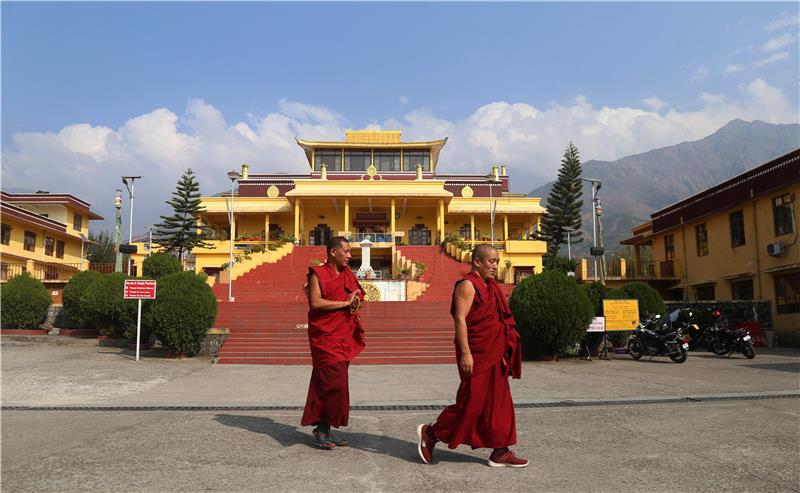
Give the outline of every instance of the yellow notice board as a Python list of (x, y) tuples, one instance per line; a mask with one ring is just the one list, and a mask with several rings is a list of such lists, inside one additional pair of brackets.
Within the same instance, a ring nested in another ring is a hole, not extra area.
[(638, 304), (638, 300), (632, 299), (607, 299), (603, 301), (603, 309), (606, 331), (625, 331), (634, 330), (639, 323)]

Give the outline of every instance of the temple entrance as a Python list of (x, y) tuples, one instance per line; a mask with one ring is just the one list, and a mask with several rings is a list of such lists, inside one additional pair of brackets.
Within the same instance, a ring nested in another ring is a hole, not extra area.
[(413, 228), (409, 232), (409, 245), (414, 246), (427, 246), (431, 245), (431, 231), (423, 224), (415, 224)]
[(269, 230), (268, 241), (277, 241), (280, 237), (285, 235), (284, 231), (279, 225), (275, 224), (269, 224)]
[(312, 246), (322, 246), (326, 245), (329, 240), (334, 236), (332, 230), (325, 224), (318, 224), (311, 232), (309, 239), (309, 244)]

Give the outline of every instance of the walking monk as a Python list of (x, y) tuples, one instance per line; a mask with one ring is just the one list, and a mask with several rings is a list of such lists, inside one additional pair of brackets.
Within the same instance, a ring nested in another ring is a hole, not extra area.
[(456, 283), (450, 311), (455, 323), (456, 357), (461, 381), (454, 404), (446, 408), (433, 424), (420, 424), (417, 429), (419, 456), (428, 465), (433, 461), (433, 450), (437, 441), (443, 441), (451, 450), (462, 444), (477, 448), (493, 448), (488, 464), (494, 467), (526, 467), (529, 461), (518, 458), (508, 447), (516, 443), (515, 415), (507, 377), (521, 378), (521, 344), (515, 321), (505, 298), (495, 280), (499, 257), (496, 249), (487, 243), (475, 247), (471, 255), (472, 271)]
[(308, 317), (308, 331), (313, 367), (306, 404), (301, 422), (302, 426), (315, 425), (313, 432), (317, 445), (326, 449), (348, 445), (345, 440), (331, 433), (330, 427), (348, 426), (349, 406), (348, 370), (350, 362), (365, 347), (364, 334), (357, 311), (364, 296), (361, 287), (348, 265), (351, 258), (351, 244), (346, 238), (339, 236), (327, 241), (327, 258), (324, 264), (316, 267), (310, 267), (307, 275), (309, 308)]

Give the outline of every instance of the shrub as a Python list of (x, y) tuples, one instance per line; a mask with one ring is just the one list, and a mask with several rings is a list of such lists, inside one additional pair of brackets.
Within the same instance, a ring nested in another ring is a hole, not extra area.
[(519, 331), (523, 339), (523, 347), (526, 356), (560, 354), (577, 343), (586, 332), (593, 315), (593, 306), (586, 293), (573, 278), (565, 276), (560, 271), (551, 271), (529, 277), (519, 283), (512, 293), (510, 306), (518, 324)]
[(543, 271), (557, 271), (563, 274), (570, 272), (575, 272), (577, 266), (577, 262), (566, 257), (559, 256), (557, 255), (545, 254), (543, 258)]
[(626, 284), (622, 287), (622, 291), (626, 293), (630, 299), (638, 299), (639, 314), (641, 320), (652, 314), (664, 314), (666, 309), (665, 305), (662, 298), (656, 290), (648, 284), (640, 282), (632, 282)]
[(145, 258), (143, 264), (143, 271), (144, 275), (152, 278), (157, 279), (176, 272), (181, 272), (183, 269), (181, 262), (177, 257), (165, 252), (159, 252), (151, 255)]
[(596, 281), (592, 281), (583, 285), (583, 288), (594, 307), (594, 316), (602, 316), (603, 309), (602, 300), (609, 291), (607, 287), (601, 283)]
[(102, 276), (86, 288), (81, 300), (82, 309), (87, 317), (88, 323), (99, 331), (101, 335), (116, 337), (120, 337), (135, 331), (137, 304), (137, 300), (127, 300), (123, 298), (124, 280), (133, 278), (121, 273), (110, 273)]
[(76, 273), (69, 281), (64, 289), (62, 298), (63, 308), (69, 318), (80, 328), (87, 328), (91, 321), (89, 314), (83, 304), (82, 299), (87, 288), (103, 276), (100, 272), (88, 270)]
[(51, 301), (51, 297), (41, 281), (33, 278), (27, 272), (12, 278), (0, 287), (0, 300), (2, 300), (2, 327), (18, 329), (36, 329), (46, 318)]
[(169, 275), (159, 280), (158, 295), (152, 304), (147, 318), (152, 324), (153, 331), (164, 347), (176, 353), (192, 356), (198, 353), (208, 330), (215, 323), (217, 312), (217, 304), (214, 294), (206, 282), (207, 275), (203, 274), (198, 275), (189, 271)]

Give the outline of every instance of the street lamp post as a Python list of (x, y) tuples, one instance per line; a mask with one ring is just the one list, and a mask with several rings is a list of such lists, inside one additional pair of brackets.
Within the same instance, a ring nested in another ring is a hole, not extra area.
[(122, 191), (117, 188), (114, 200), (114, 205), (116, 209), (115, 222), (115, 272), (122, 272), (122, 255), (120, 251), (121, 235), (121, 217), (122, 195)]
[(233, 271), (233, 255), (234, 233), (234, 224), (233, 220), (234, 206), (234, 189), (235, 183), (239, 177), (239, 173), (234, 170), (227, 173), (227, 176), (231, 181), (230, 205), (228, 211), (230, 229), (229, 246), (230, 244), (229, 253), (229, 279), (228, 301), (233, 303), (234, 299), (232, 295)]
[[(122, 176), (122, 181), (125, 185), (129, 193), (130, 203), (129, 237), (129, 244), (133, 243), (132, 242), (133, 220), (134, 202), (135, 197), (134, 193), (135, 185), (135, 180), (143, 178), (141, 176)], [(128, 263), (128, 273), (130, 276), (131, 270), (132, 258), (129, 254)]]
[(567, 235), (568, 257), (570, 261), (572, 260), (571, 253), (571, 233), (576, 231), (574, 228), (566, 226), (561, 227), (562, 231), (563, 231), (567, 233)]
[[(597, 193), (601, 189), (602, 183), (600, 180), (591, 178), (582, 178), (583, 181), (590, 182), (592, 187), (592, 208), (593, 230), (593, 243), (595, 252), (598, 246), (602, 247), (602, 228), (598, 228), (599, 224), (599, 217), (601, 213), (601, 209)], [(600, 254), (600, 277), (601, 283), (605, 284), (605, 259), (603, 254)], [(594, 255), (595, 277), (596, 282), (598, 279), (598, 262), (597, 255)], [(599, 246), (598, 244), (598, 229), (600, 229), (599, 241)]]

